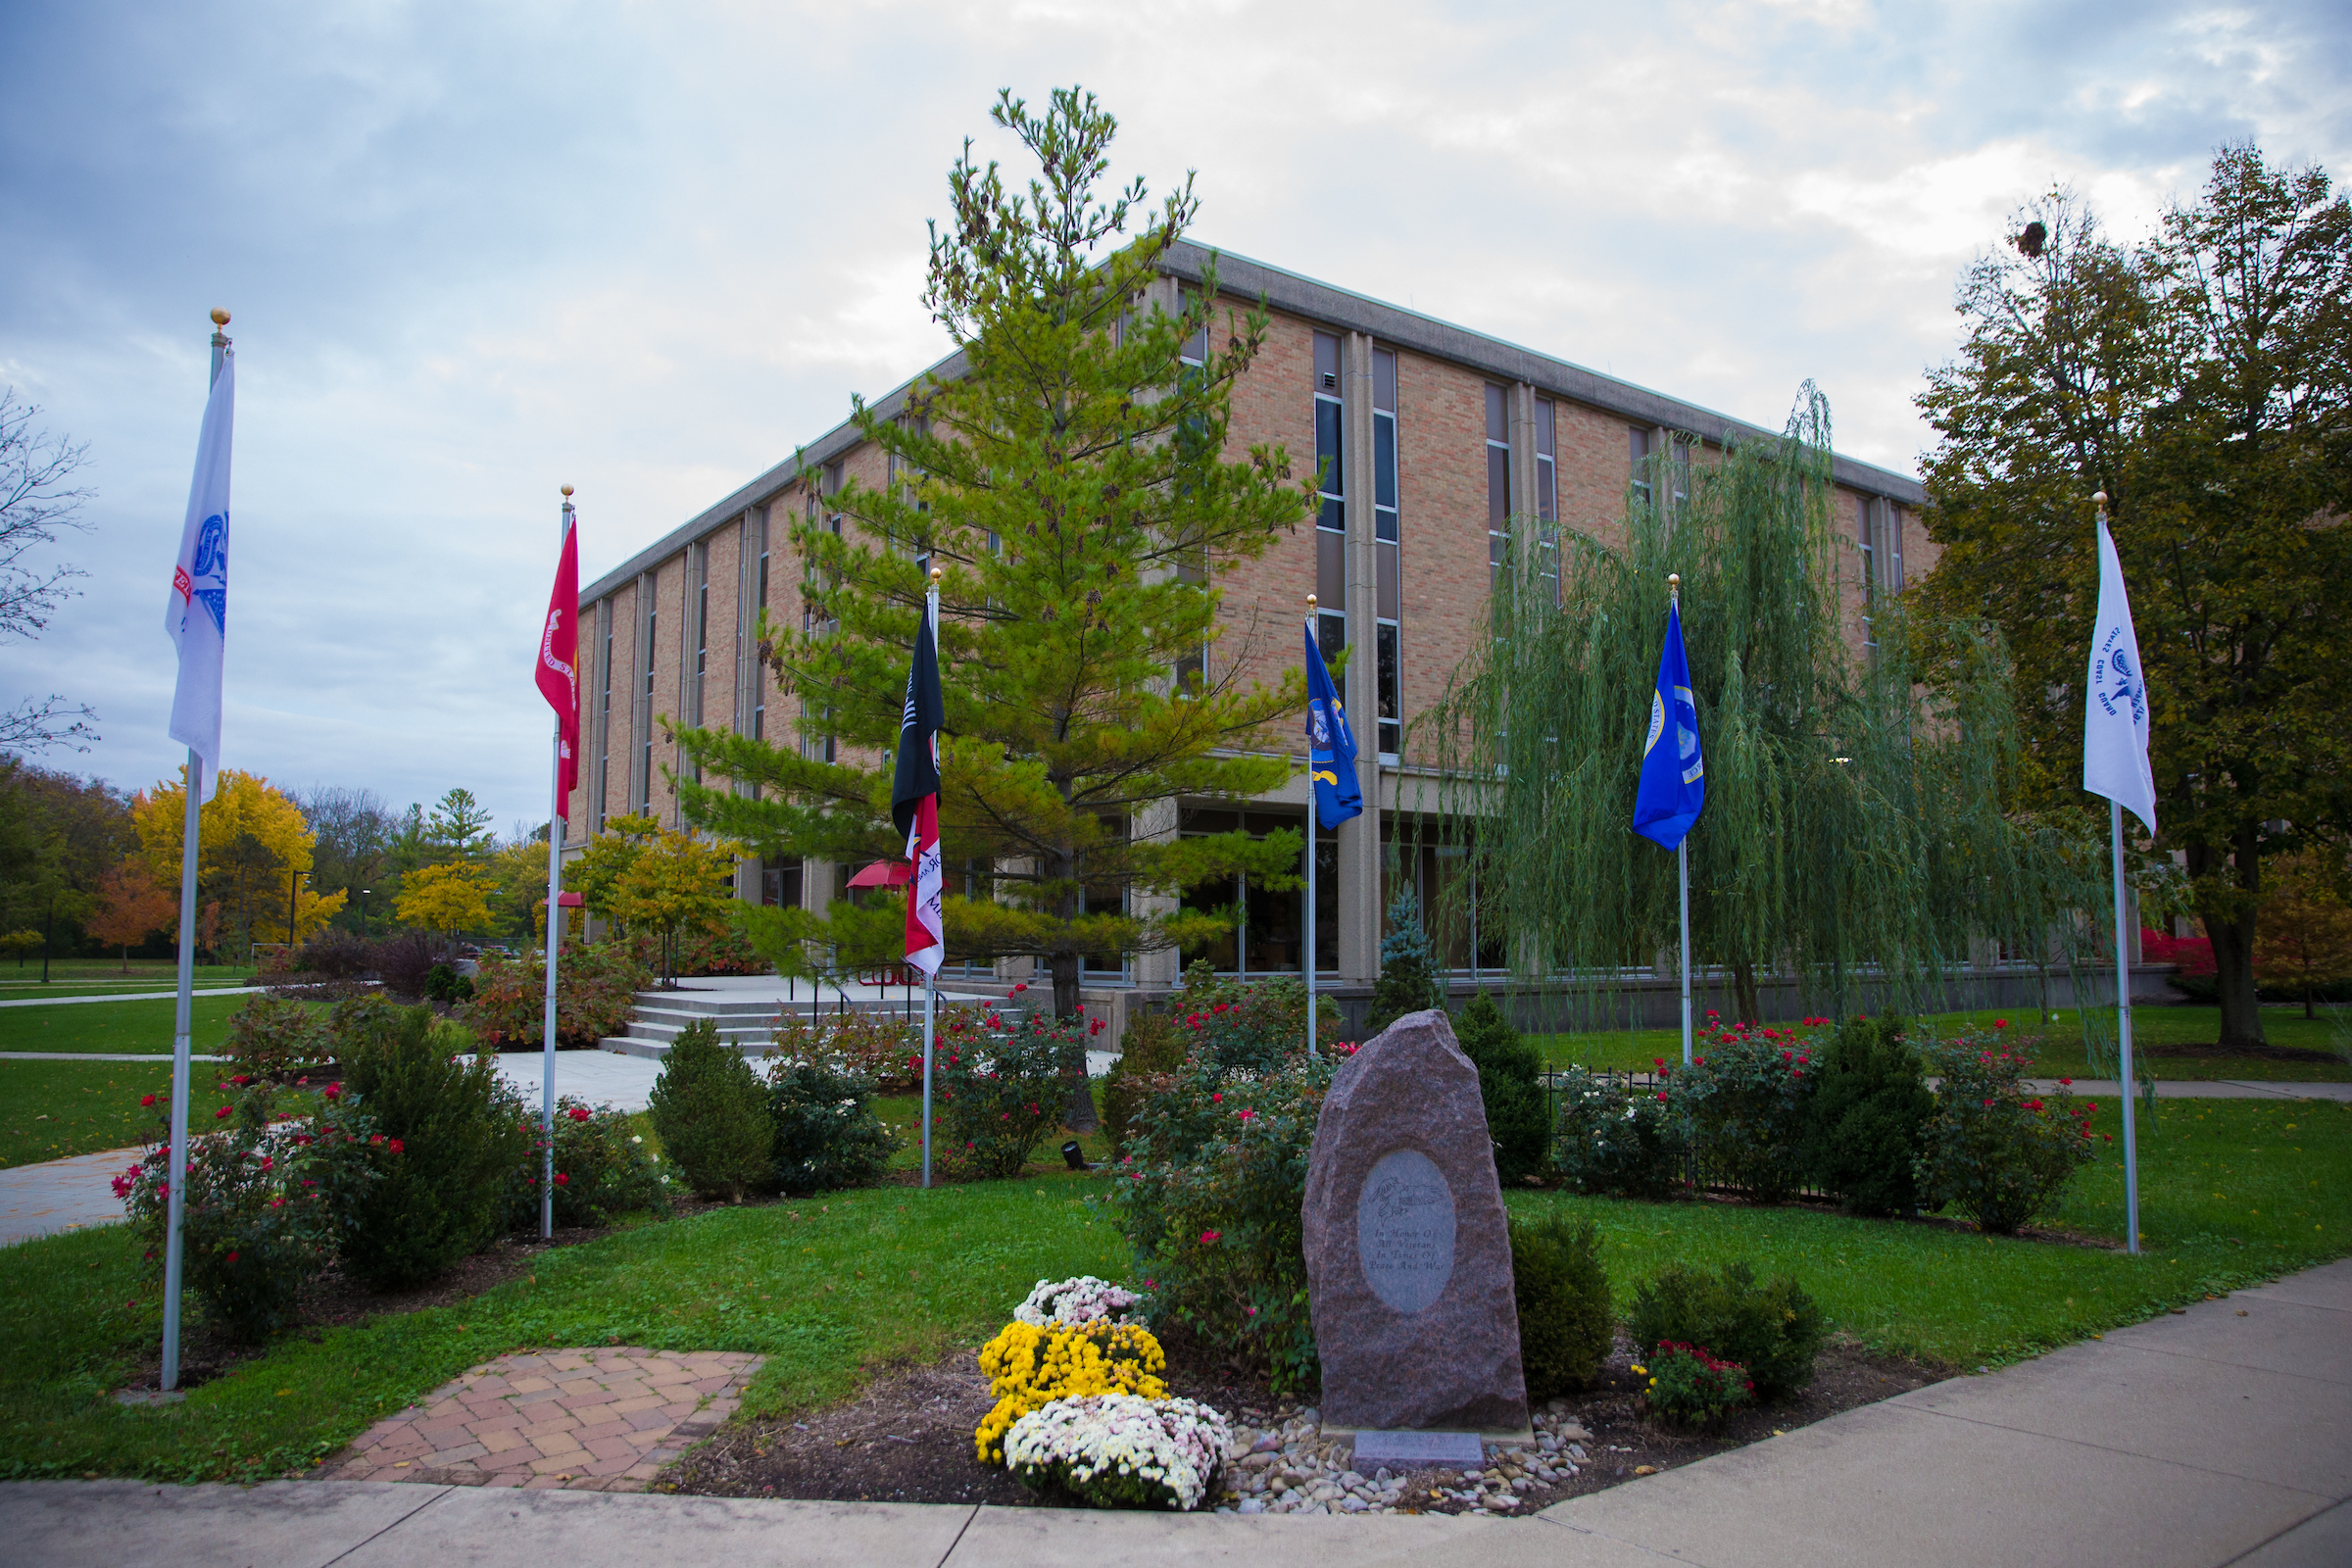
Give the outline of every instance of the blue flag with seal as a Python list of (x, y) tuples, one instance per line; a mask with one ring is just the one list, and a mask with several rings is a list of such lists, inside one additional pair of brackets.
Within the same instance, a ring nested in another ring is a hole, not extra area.
[(1344, 709), (1318, 646), (1311, 616), (1305, 624), (1305, 662), (1309, 695), (1307, 728), (1310, 743), (1310, 772), (1320, 826), (1330, 830), (1361, 813), (1362, 804), (1355, 769), (1356, 750)]
[(1696, 716), (1677, 605), (1670, 608), (1669, 623), (1654, 692), (1634, 812), (1634, 831), (1667, 849), (1677, 849), (1699, 817), (1704, 802), (1704, 773)]

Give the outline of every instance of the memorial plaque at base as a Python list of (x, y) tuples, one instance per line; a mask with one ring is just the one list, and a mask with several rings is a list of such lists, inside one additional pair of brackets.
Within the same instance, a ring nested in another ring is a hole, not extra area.
[(1430, 1010), (1401, 1017), (1339, 1069), (1322, 1107), (1312, 1148), (1302, 1214), (1311, 1311), (1322, 1369), (1322, 1415), (1325, 1428), (1396, 1431), (1523, 1431), (1529, 1428), (1506, 1223), (1475, 1067), (1459, 1050), (1444, 1011)]

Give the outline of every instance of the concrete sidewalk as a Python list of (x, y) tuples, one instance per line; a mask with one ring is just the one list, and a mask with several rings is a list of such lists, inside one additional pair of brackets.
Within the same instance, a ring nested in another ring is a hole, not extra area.
[(1950, 1380), (1717, 1457), (1555, 1506), (1529, 1520), (1357, 1516), (1174, 1517), (1129, 1513), (751, 1500), (331, 1482), (179, 1488), (122, 1482), (0, 1484), (0, 1539), (24, 1568), (119, 1568), (124, 1561), (167, 1560), (192, 1568), (392, 1567), (640, 1568), (649, 1561), (979, 1568), (1093, 1568), (1211, 1561), (1489, 1568), (1697, 1564), (1707, 1568), (2129, 1564), (2160, 1568), (2342, 1568), (2352, 1554), (2352, 1262), (2341, 1261), (1986, 1376)]
[[(0, 1001), (0, 1008), (60, 1005), (133, 1001), (176, 1000), (177, 990), (84, 995), (73, 997), (40, 997)], [(244, 996), (260, 993), (268, 988), (246, 986), (197, 988), (191, 994), (197, 998), (224, 996)]]

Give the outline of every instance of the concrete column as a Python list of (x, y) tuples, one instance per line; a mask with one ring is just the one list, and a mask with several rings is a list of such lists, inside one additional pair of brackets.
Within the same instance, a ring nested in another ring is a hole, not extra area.
[[(1180, 953), (1174, 947), (1159, 951), (1136, 955), (1132, 960), (1135, 985), (1155, 989), (1172, 988), (1180, 978)], [(1138, 841), (1174, 841), (1178, 831), (1179, 811), (1176, 801), (1156, 802), (1136, 812), (1131, 829)], [(1135, 894), (1133, 908), (1139, 919), (1172, 915), (1180, 906), (1180, 899), (1167, 894)]]
[(1350, 332), (1345, 341), (1343, 359), (1343, 458), (1347, 503), (1347, 610), (1350, 652), (1344, 696), (1358, 748), (1357, 781), (1366, 808), (1338, 830), (1338, 966), (1342, 983), (1369, 983), (1377, 978), (1381, 920), (1380, 767), (1378, 762), (1377, 614), (1377, 562), (1374, 503), (1372, 340), (1368, 334)]

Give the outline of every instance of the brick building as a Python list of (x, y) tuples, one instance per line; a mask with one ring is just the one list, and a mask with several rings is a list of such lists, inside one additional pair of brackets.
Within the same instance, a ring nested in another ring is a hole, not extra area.
[[(1344, 695), (1358, 734), (1365, 815), (1319, 839), (1318, 969), (1328, 985), (1366, 987), (1376, 975), (1388, 852), (1420, 760), (1402, 751), (1404, 726), (1436, 701), (1481, 624), (1486, 597), (1509, 548), (1544, 550), (1560, 529), (1616, 534), (1638, 465), (1663, 453), (1668, 479), (1698, 444), (1762, 433), (1759, 427), (1488, 337), (1266, 266), (1220, 256), (1219, 284), (1239, 308), (1263, 298), (1273, 317), (1265, 350), (1234, 389), (1234, 444), (1283, 444), (1300, 473), (1327, 457), (1334, 478), (1317, 516), (1226, 581), (1223, 634), (1206, 657), (1266, 668), (1296, 659), (1305, 594), (1318, 594), (1321, 640), (1370, 645), (1346, 669)], [(777, 620), (799, 613), (789, 529), (849, 475), (882, 484), (884, 457), (844, 423), (689, 520), (583, 590), (583, 770), (569, 822), (574, 849), (610, 817), (640, 810), (678, 823), (662, 768), (681, 760), (660, 738), (661, 715), (792, 744), (800, 702), (779, 692), (756, 657), (750, 632), (760, 605)], [(1861, 606), (1865, 581), (1892, 589), (1933, 563), (1915, 479), (1841, 457), (1835, 461), (1846, 604)], [(1192, 891), (1185, 902), (1242, 909), (1241, 928), (1202, 953), (1146, 955), (1087, 975), (1105, 1001), (1173, 984), (1184, 960), (1204, 956), (1229, 972), (1298, 972), (1302, 960), (1302, 897), (1236, 883)], [(1302, 770), (1288, 787), (1237, 813), (1229, 803), (1201, 803), (1130, 824), (1138, 834), (1304, 826), (1308, 799)], [(824, 908), (855, 867), (768, 860), (742, 868), (739, 896)], [(1179, 245), (1156, 285), (1173, 309), (1176, 291), (1199, 279), (1204, 250)], [(1399, 867), (1430, 898), (1448, 869), (1442, 851), (1426, 847)], [(1464, 974), (1499, 960), (1490, 942), (1464, 935), (1446, 956)], [(874, 405), (886, 418), (903, 408), (911, 382)], [(1867, 635), (1857, 609), (1849, 635)]]

